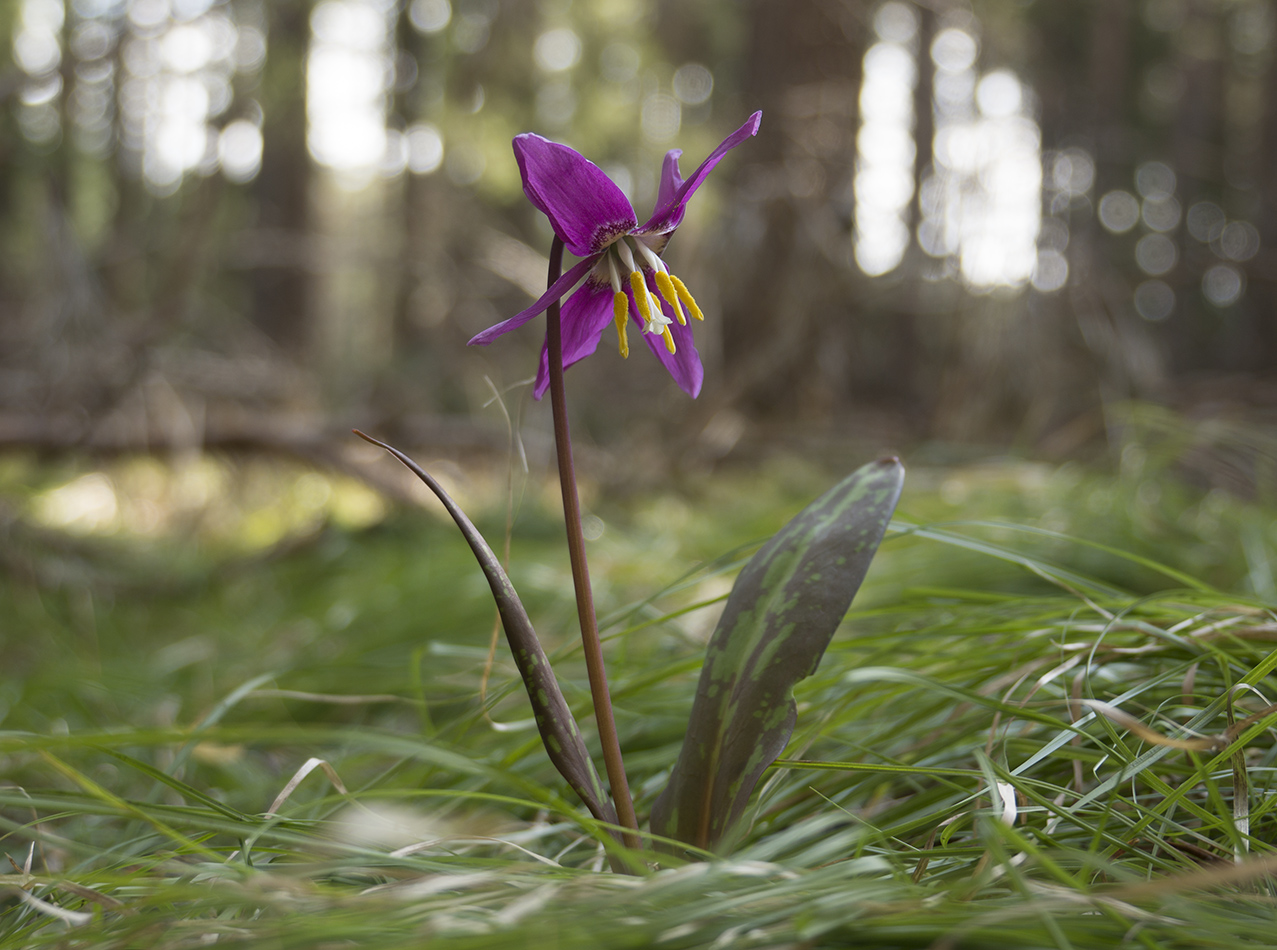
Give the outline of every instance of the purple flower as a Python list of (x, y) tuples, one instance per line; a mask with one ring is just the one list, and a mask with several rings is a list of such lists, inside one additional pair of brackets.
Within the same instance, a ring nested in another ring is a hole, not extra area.
[[(685, 392), (696, 398), (703, 382), (703, 370), (685, 314), (702, 321), (702, 313), (682, 281), (670, 272), (660, 256), (682, 219), (690, 197), (727, 152), (758, 131), (762, 112), (756, 112), (710, 154), (688, 180), (680, 176), (678, 166), (681, 149), (668, 152), (663, 163), (655, 210), (641, 227), (626, 196), (599, 168), (572, 149), (530, 133), (517, 136), (512, 143), (528, 200), (548, 217), (554, 231), (571, 253), (582, 258), (553, 284), (532, 306), (474, 336), (469, 345), (484, 345), (531, 320), (576, 286), (561, 309), (564, 366), (569, 366), (593, 353), (607, 324), (615, 323), (621, 355), (628, 357), (627, 323), (632, 319), (641, 329), (645, 342)], [(539, 400), (548, 386), (548, 356), (543, 345), (534, 394)]]

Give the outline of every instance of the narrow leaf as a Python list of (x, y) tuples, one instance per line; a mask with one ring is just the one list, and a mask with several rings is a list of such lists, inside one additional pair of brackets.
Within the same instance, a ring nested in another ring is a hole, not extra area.
[(388, 451), (418, 477), (441, 501), (463, 534), (486, 576), (499, 612), (510, 649), (527, 691), (542, 740), (551, 761), (597, 820), (616, 825), (617, 817), (572, 714), (524, 607), (500, 562), (479, 531), (438, 482), (404, 453), (355, 429), (356, 435)]
[(793, 731), (796, 715), (792, 686), (814, 672), (859, 587), (882, 538), (900, 494), (905, 470), (896, 458), (887, 458), (864, 466), (803, 510), (753, 556), (738, 578), (708, 648), (684, 745), (668, 786), (653, 805), (652, 832), (711, 850), (725, 850), (762, 772), (781, 754)]
[(188, 800), (202, 805), (234, 821), (250, 824), (254, 821), (252, 817), (236, 810), (161, 770), (124, 753), (105, 747), (102, 751), (155, 780), (173, 789)]

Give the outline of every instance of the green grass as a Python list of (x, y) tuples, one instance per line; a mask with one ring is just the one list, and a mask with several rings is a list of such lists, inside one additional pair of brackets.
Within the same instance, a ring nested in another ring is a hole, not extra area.
[[(0, 818), (10, 865), (0, 902), (0, 947), (422, 947), (1207, 947), (1276, 947), (1277, 713), (1269, 710), (1277, 633), (1267, 564), (1277, 563), (1273, 511), (1261, 493), (1250, 500), (1191, 487), (1175, 471), (1182, 453), (1149, 436), (1114, 475), (1014, 463), (911, 472), (900, 514), (855, 606), (816, 675), (799, 685), (799, 724), (786, 755), (761, 783), (750, 832), (737, 854), (706, 864), (639, 855), (635, 877), (606, 873), (600, 832), (545, 760), (511, 663), (498, 652), (485, 705), (478, 698), (493, 618), (482, 578), (455, 532), (432, 516), (398, 510), (368, 528), (344, 527), (311, 507), (291, 521), (300, 541), (250, 553), (197, 527), (149, 538), (67, 534), (9, 521), (0, 604), (6, 672), (0, 688)], [(594, 507), (606, 530), (590, 544), (621, 736), (641, 817), (649, 808), (678, 752), (706, 634), (730, 579), (755, 544), (831, 482), (832, 474), (788, 462)], [(514, 535), (512, 571), (576, 712), (588, 726), (588, 686), (574, 641), (570, 581), (555, 519), (527, 498)], [(7, 486), (14, 512), (35, 512), (48, 491), (80, 474), (14, 462)], [(298, 473), (275, 472), (282, 488), (242, 507), (245, 519), (289, 496)], [(478, 503), (480, 526), (499, 542), (505, 515), (494, 497)], [(1201, 737), (1194, 750), (1166, 742)]]

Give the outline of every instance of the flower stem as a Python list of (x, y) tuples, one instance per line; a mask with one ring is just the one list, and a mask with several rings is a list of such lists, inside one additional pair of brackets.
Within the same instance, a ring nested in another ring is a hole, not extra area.
[[(622, 837), (628, 847), (639, 848), (638, 827), (621, 753), (607, 681), (589, 577), (565, 400), (560, 304), (556, 299), (547, 310), (547, 341), (549, 382), (558, 466), (561, 485), (570, 559), (583, 644), (593, 703), (607, 774), (620, 824), (626, 829)], [(563, 241), (556, 236), (551, 247), (547, 287), (558, 279), (562, 271)]]

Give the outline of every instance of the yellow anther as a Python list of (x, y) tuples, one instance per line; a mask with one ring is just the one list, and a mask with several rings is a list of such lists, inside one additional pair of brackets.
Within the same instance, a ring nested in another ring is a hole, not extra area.
[(614, 295), (614, 318), (618, 335), (619, 354), (624, 358), (628, 358), (629, 350), (627, 335), (628, 309), (628, 299), (624, 291), (617, 291)]
[(662, 333), (665, 343), (667, 349), (671, 355), (676, 354), (676, 346), (668, 325), (662, 326)]
[(630, 274), (629, 279), (635, 302), (646, 328), (652, 321), (652, 316), (648, 301), (648, 291), (642, 275), (639, 271), (635, 270)]
[(700, 321), (704, 321), (704, 316), (684, 283), (677, 276), (669, 275), (676, 290), (679, 298), (686, 306), (688, 310), (694, 318)]
[(680, 325), (686, 325), (686, 320), (683, 314), (683, 310), (678, 301), (678, 295), (670, 276), (666, 271), (657, 270), (654, 275), (656, 284), (662, 296), (671, 306)]

